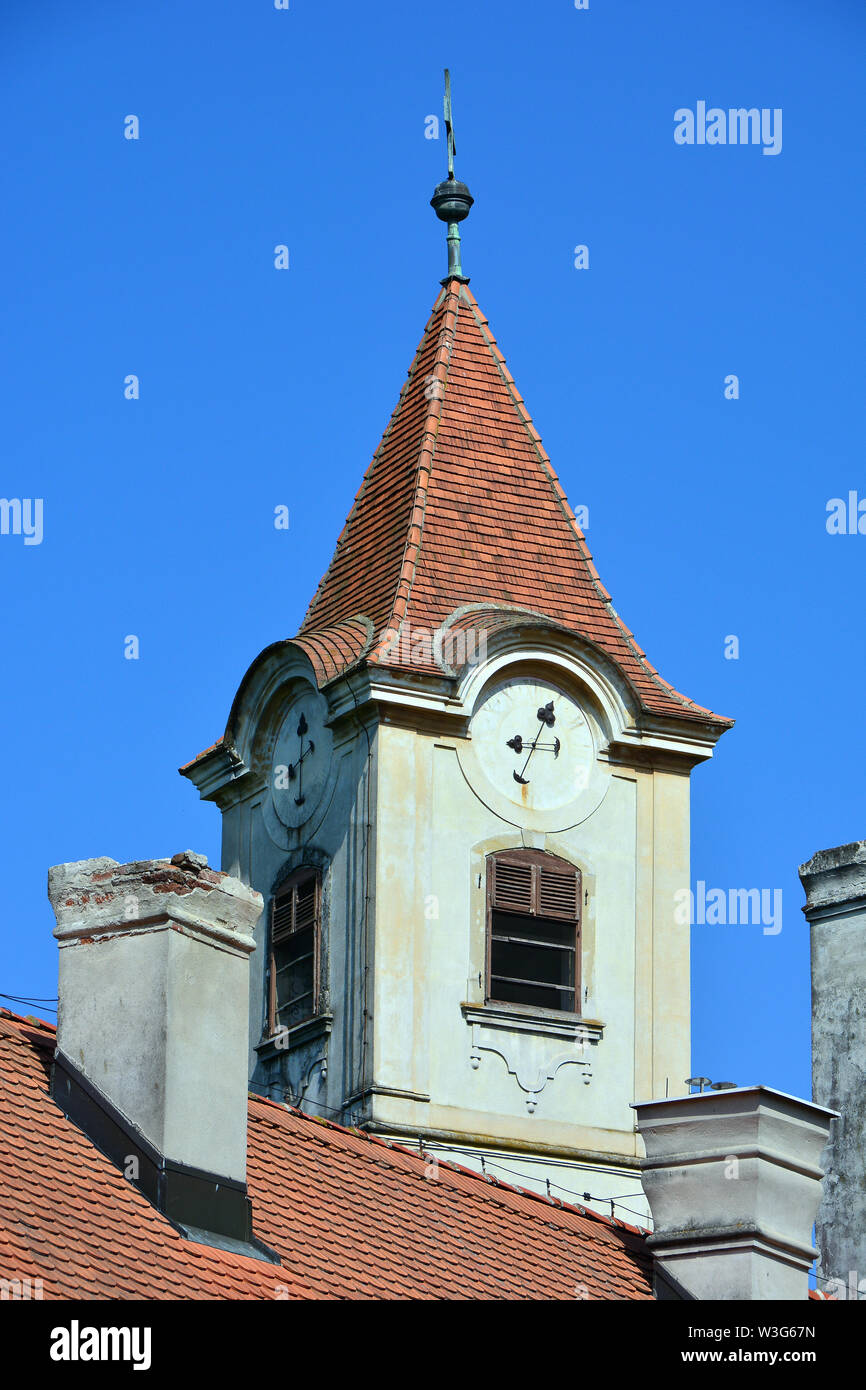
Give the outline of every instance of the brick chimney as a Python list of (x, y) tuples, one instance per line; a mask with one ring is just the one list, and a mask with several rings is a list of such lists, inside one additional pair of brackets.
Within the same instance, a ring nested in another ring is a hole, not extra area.
[(665, 1273), (690, 1297), (701, 1300), (805, 1300), (808, 1296), (808, 1274), (815, 1252), (811, 1244), (812, 1227), (821, 1193), (820, 1157), (833, 1116), (831, 1111), (760, 1085), (635, 1104), (638, 1126), (647, 1152), (642, 1164), (642, 1182), (655, 1225), (648, 1242), (660, 1266), (657, 1297), (672, 1297)]
[(52, 867), (47, 890), (58, 922), (54, 935), (59, 943), (58, 1035), (52, 1091), (56, 1103), (168, 1218), (191, 1238), (230, 1248), (250, 1247), (251, 1209), (246, 1187), (248, 979), (254, 927), (263, 907), (260, 895), (228, 875), (208, 869), (205, 857), (188, 852), (167, 859), (121, 864), (104, 857)]
[(825, 1156), (827, 1174), (816, 1224), (820, 1274), (827, 1282), (821, 1288), (838, 1299), (866, 1298), (866, 840), (820, 851), (798, 870), (807, 897), (803, 911), (810, 924), (812, 985), (812, 1076), (814, 1101), (841, 1111)]

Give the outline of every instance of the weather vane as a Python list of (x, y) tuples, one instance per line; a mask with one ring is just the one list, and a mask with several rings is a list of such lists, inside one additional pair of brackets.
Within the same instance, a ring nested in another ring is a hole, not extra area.
[(456, 149), (453, 126), (451, 98), (450, 71), (445, 68), (444, 73), (445, 82), (444, 105), (444, 117), (447, 139), (448, 175), (450, 180), (454, 180), (454, 160)]
[(438, 217), (448, 225), (447, 243), (448, 247), (448, 273), (442, 283), (447, 284), (449, 280), (456, 279), (464, 283), (469, 282), (462, 272), (459, 222), (466, 218), (474, 201), (466, 184), (456, 179), (454, 172), (454, 159), (456, 152), (453, 125), (450, 74), (449, 70), (445, 68), (444, 117), (447, 141), (448, 178), (436, 187), (431, 203)]

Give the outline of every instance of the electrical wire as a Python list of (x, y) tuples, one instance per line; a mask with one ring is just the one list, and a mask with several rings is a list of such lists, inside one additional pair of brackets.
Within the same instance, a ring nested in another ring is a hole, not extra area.
[(838, 1287), (840, 1280), (831, 1278), (818, 1274), (814, 1268), (810, 1271), (817, 1283)]
[[(646, 1213), (637, 1211), (624, 1205), (623, 1198), (641, 1197), (643, 1192), (631, 1192), (614, 1197), (594, 1195), (588, 1192), (580, 1192), (547, 1179), (548, 1196), (550, 1197), (550, 1189), (554, 1188), (571, 1196), (583, 1203), (593, 1201), (601, 1204), (616, 1205), (623, 1210), (637, 1216), (646, 1221), (651, 1219)], [(486, 1172), (486, 1168), (495, 1168), (502, 1172), (525, 1180), (525, 1175), (517, 1170), (491, 1160), (487, 1156), (481, 1154), (482, 1172)], [(448, 1151), (472, 1155), (475, 1151), (451, 1146)], [(569, 1166), (566, 1161), (562, 1161), (559, 1166)], [(545, 1161), (544, 1159), (532, 1159), (536, 1162)]]
[[(644, 1223), (652, 1222), (648, 1214), (626, 1206), (622, 1198), (642, 1197), (643, 1192), (629, 1192), (616, 1197), (600, 1196), (574, 1190), (547, 1179), (548, 1199), (553, 1200), (550, 1196), (550, 1188), (555, 1188), (582, 1203), (595, 1202), (604, 1205), (618, 1206), (621, 1210), (637, 1217)], [(484, 1153), (456, 1146), (449, 1146), (446, 1152), (460, 1154), (481, 1160), (481, 1175), (485, 1176), (488, 1168), (494, 1168), (526, 1183), (526, 1174), (491, 1160)], [(305, 1104), (315, 1106), (332, 1114), (342, 1116), (346, 1108), (339, 1109), (308, 1099)], [(433, 1148), (425, 1150), (424, 1140), (419, 1137), (418, 1144), (419, 1158), (437, 1158)], [(289, 1091), (283, 1091), (285, 1102), (296, 1108), (300, 1108)], [(527, 1188), (534, 1195), (543, 1197), (544, 1193)], [(566, 1160), (561, 1160), (558, 1166), (569, 1166)], [(530, 1161), (540, 1162), (544, 1159), (534, 1159)]]
[[(587, 1192), (580, 1192), (554, 1182), (548, 1178), (546, 1182), (548, 1199), (552, 1188), (582, 1202), (610, 1203), (612, 1209), (616, 1206), (644, 1220), (650, 1219), (644, 1214), (624, 1205), (624, 1199), (642, 1196), (641, 1192), (630, 1192), (614, 1196), (597, 1196)], [(486, 1154), (458, 1146), (449, 1145), (445, 1152), (480, 1158), (482, 1175), (486, 1175), (488, 1167), (526, 1181), (526, 1174), (490, 1159)], [(303, 1095), (296, 1098), (287, 1090), (283, 1090), (284, 1101), (299, 1109), (302, 1102), (336, 1116), (344, 1116), (346, 1107), (337, 1108), (328, 1106), (321, 1102), (308, 1099)], [(49, 1012), (57, 1013), (50, 1005), (58, 1002), (56, 997), (35, 997), (14, 995), (0, 991), (0, 998), (28, 1006), (40, 1005), (47, 1008)], [(424, 1157), (424, 1140), (418, 1139), (419, 1157)], [(567, 1160), (557, 1160), (557, 1166), (570, 1167)], [(530, 1162), (552, 1162), (540, 1158), (529, 1158)], [(586, 1165), (580, 1165), (588, 1171), (598, 1171)], [(833, 1282), (816, 1276), (822, 1282)]]
[[(593, 1202), (603, 1205), (618, 1206), (621, 1210), (637, 1217), (643, 1222), (651, 1222), (651, 1217), (646, 1213), (627, 1206), (623, 1199), (644, 1196), (641, 1191), (633, 1191), (613, 1197), (595, 1195), (588, 1192), (580, 1192), (547, 1179), (548, 1199), (552, 1200), (549, 1189), (555, 1188), (583, 1204)], [(526, 1183), (526, 1174), (490, 1159), (485, 1153), (457, 1146), (448, 1146), (446, 1152), (480, 1159), (482, 1176), (486, 1175), (487, 1169), (492, 1168), (517, 1178)], [(315, 1106), (339, 1117), (345, 1113), (345, 1108), (339, 1109), (308, 1099), (305, 1104)], [(418, 1138), (419, 1158), (437, 1158), (434, 1148), (425, 1149), (424, 1140)], [(290, 1091), (283, 1091), (285, 1102), (296, 1108), (300, 1108)], [(570, 1166), (566, 1160), (560, 1160), (557, 1166)], [(533, 1195), (544, 1196), (544, 1194), (529, 1188)], [(529, 1160), (543, 1163), (542, 1158)]]
[(50, 1006), (58, 1002), (57, 997), (50, 998), (24, 997), (6, 993), (0, 991), (0, 998), (9, 1000), (18, 1003), (34, 1007), (38, 1005), (44, 1008), (49, 1012), (56, 1013), (56, 1009)]
[[(649, 1219), (644, 1214), (624, 1205), (623, 1199), (643, 1195), (637, 1192), (632, 1192), (613, 1197), (600, 1197), (586, 1192), (582, 1193), (547, 1179), (548, 1199), (552, 1188), (585, 1202), (609, 1203), (645, 1220)], [(492, 1160), (483, 1153), (450, 1145), (445, 1152), (461, 1154), (468, 1157), (480, 1157), (482, 1175), (486, 1175), (487, 1167), (496, 1169), (511, 1176), (526, 1180), (526, 1175), (517, 1170)], [(321, 1102), (308, 1099), (304, 1096), (296, 1098), (286, 1089), (283, 1093), (285, 1102), (298, 1109), (302, 1103), (337, 1116), (344, 1116), (346, 1107), (337, 1108), (328, 1106)], [(50, 1012), (56, 1013), (56, 1009), (50, 1008), (50, 1003), (57, 1003), (57, 997), (43, 998), (18, 996), (0, 991), (0, 998), (28, 1006), (42, 1005)], [(418, 1139), (419, 1157), (425, 1157), (423, 1139)], [(569, 1166), (567, 1160), (558, 1160), (556, 1166)], [(531, 1158), (529, 1162), (544, 1162), (543, 1158)], [(833, 1282), (816, 1275), (820, 1282), (829, 1283)]]
[[(615, 1205), (646, 1222), (651, 1221), (651, 1217), (630, 1207), (625, 1206), (621, 1198), (594, 1195), (586, 1192), (581, 1193), (557, 1183), (553, 1183), (548, 1178), (547, 1185), (578, 1199), (582, 1204), (589, 1201), (601, 1204)], [(513, 1176), (525, 1179), (525, 1175), (500, 1163), (493, 1162), (482, 1155), (482, 1172), (486, 1171), (487, 1167), (494, 1168)], [(643, 1195), (641, 1191), (621, 1195), (629, 1198)], [(471, 1153), (471, 1150), (452, 1149), (451, 1151)]]

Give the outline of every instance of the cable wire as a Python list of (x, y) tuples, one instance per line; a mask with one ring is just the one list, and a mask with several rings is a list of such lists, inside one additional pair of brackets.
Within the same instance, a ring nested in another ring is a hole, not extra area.
[(56, 1009), (50, 1006), (57, 1003), (57, 997), (50, 999), (46, 998), (24, 997), (11, 994), (0, 991), (0, 998), (9, 1000), (18, 1003), (34, 1007), (38, 1005), (46, 1009), (50, 1012), (57, 1013)]

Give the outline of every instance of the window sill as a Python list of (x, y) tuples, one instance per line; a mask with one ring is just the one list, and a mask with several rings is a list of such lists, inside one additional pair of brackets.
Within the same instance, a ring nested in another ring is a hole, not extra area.
[(517, 1032), (553, 1038), (581, 1039), (596, 1044), (603, 1037), (604, 1023), (595, 1019), (587, 1019), (577, 1014), (525, 1006), (490, 1003), (479, 1005), (462, 1003), (461, 1011), (466, 1022), (513, 1033)]
[(300, 1045), (328, 1036), (332, 1030), (333, 1014), (320, 1014), (296, 1024), (283, 1032), (264, 1037), (256, 1048), (258, 1055), (265, 1060), (286, 1052)]

